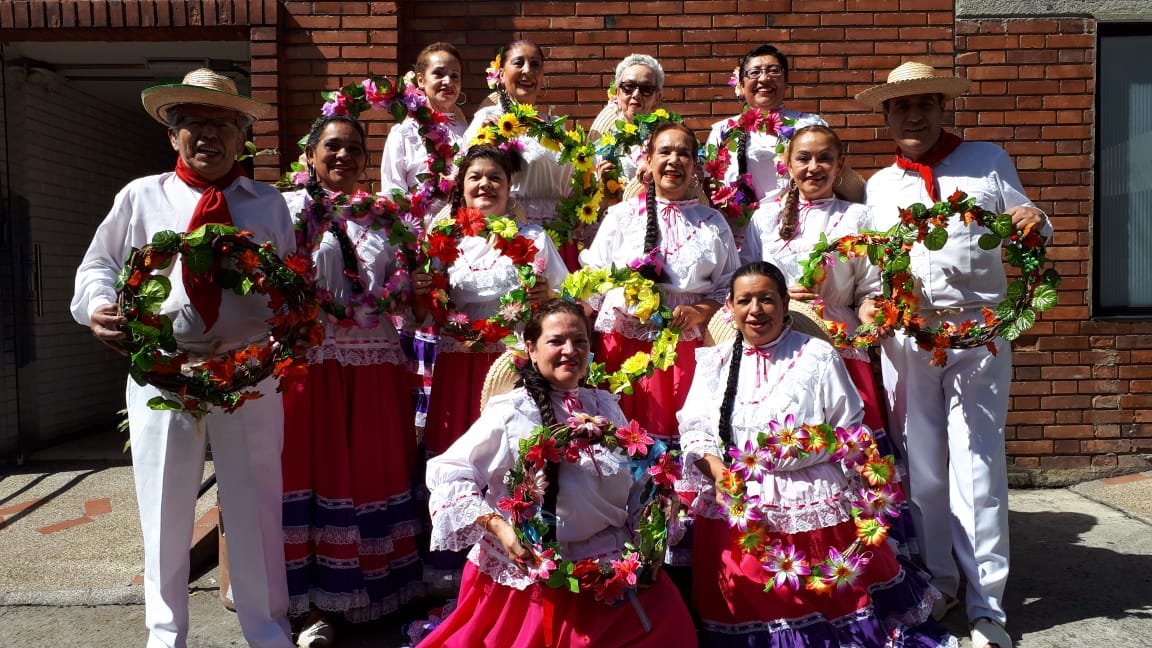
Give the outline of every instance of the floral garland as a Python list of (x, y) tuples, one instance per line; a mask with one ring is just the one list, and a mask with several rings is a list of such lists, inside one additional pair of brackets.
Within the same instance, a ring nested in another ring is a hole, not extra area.
[[(301, 378), (305, 367), (304, 351), (322, 340), (324, 333), (316, 319), (319, 310), (310, 280), (311, 261), (307, 256), (290, 255), (281, 260), (270, 243), (258, 244), (251, 239), (252, 233), (228, 225), (209, 224), (185, 234), (165, 230), (154, 235), (150, 244), (132, 250), (115, 283), (120, 309), (127, 319), (123, 347), (130, 357), (129, 373), (138, 384), (150, 384), (172, 394), (149, 399), (151, 409), (184, 412), (199, 416), (207, 413), (210, 405), (231, 413), (248, 400), (261, 397), (261, 393), (249, 389), (271, 375), (280, 378), (280, 389)], [(158, 271), (168, 268), (177, 254), (181, 255), (184, 270), (198, 277), (208, 277), (215, 286), (243, 295), (254, 293), (267, 295), (272, 316), (268, 319), (270, 339), (212, 357), (196, 357), (179, 347), (174, 335), (172, 318), (160, 311), (171, 290), (171, 279)]]
[(598, 268), (584, 267), (570, 274), (561, 285), (561, 295), (564, 299), (585, 301), (596, 295), (603, 295), (616, 288), (623, 289), (626, 304), (638, 320), (661, 326), (660, 335), (653, 341), (651, 353), (639, 352), (625, 360), (616, 372), (607, 373), (605, 363), (591, 363), (587, 380), (590, 385), (605, 385), (614, 393), (633, 394), (632, 383), (638, 379), (650, 376), (657, 370), (666, 370), (674, 365), (680, 330), (668, 326), (672, 319), (672, 312), (665, 303), (659, 286), (653, 280), (643, 277), (638, 270), (646, 260), (642, 260), (623, 268)]
[[(947, 361), (946, 350), (987, 346), (991, 352), (996, 353), (996, 336), (1013, 341), (1035, 324), (1036, 314), (1056, 306), (1061, 277), (1053, 268), (1047, 268), (1046, 241), (1031, 225), (1017, 232), (1009, 215), (992, 213), (975, 205), (975, 199), (958, 190), (948, 198), (929, 207), (918, 202), (900, 211), (900, 221), (884, 234), (868, 232), (831, 241), (822, 236), (803, 268), (799, 284), (812, 288), (824, 280), (826, 267), (837, 260), (865, 256), (880, 269), (882, 293), (877, 299), (877, 325), (903, 330), (906, 335), (914, 338), (921, 349), (932, 352), (930, 366), (944, 366)], [(977, 239), (981, 249), (992, 250), (1004, 245), (1006, 263), (1021, 270), (1021, 277), (1008, 284), (1006, 297), (994, 309), (982, 308), (983, 321), (968, 320), (957, 325), (947, 322), (928, 328), (919, 314), (919, 300), (914, 290), (914, 279), (910, 270), (912, 247), (919, 242), (932, 251), (941, 250), (948, 241), (947, 223), (955, 214), (967, 225), (978, 225), (989, 230)], [(838, 328), (849, 340), (852, 336), (841, 323)], [(866, 329), (856, 335), (871, 335)]]
[(540, 116), (533, 106), (512, 101), (509, 111), (501, 115), (493, 125), (482, 126), (469, 144), (495, 146), (503, 148), (518, 147), (517, 137), (526, 136), (536, 139), (544, 148), (560, 154), (560, 164), (571, 163), (573, 167), (570, 193), (557, 203), (557, 218), (545, 223), (544, 227), (558, 248), (572, 239), (578, 225), (595, 223), (599, 217), (600, 205), (606, 193), (594, 174), (595, 152), (583, 128), (577, 124), (575, 130), (565, 130), (566, 116), (549, 121)]
[[(616, 120), (613, 129), (602, 134), (596, 145), (596, 153), (603, 159), (612, 163), (614, 168), (601, 177), (601, 181), (604, 185), (605, 198), (612, 204), (619, 202), (622, 197), (624, 187), (621, 182), (619, 158), (623, 154), (627, 154), (636, 146), (645, 144), (656, 126), (665, 121), (671, 121), (675, 123), (683, 123), (683, 118), (678, 114), (659, 107), (652, 113), (635, 116), (630, 124), (625, 118)], [(611, 99), (614, 95), (614, 84), (608, 92)]]
[[(512, 332), (517, 325), (527, 321), (531, 313), (531, 306), (528, 300), (528, 289), (535, 286), (538, 275), (545, 270), (543, 257), (538, 258), (535, 242), (520, 234), (516, 222), (506, 217), (485, 216), (480, 210), (472, 208), (460, 208), (454, 217), (444, 217), (436, 220), (430, 228), (423, 250), (426, 257), (424, 271), (430, 273), (432, 280), (430, 291), (423, 297), (423, 304), (429, 308), (433, 319), (443, 332), (467, 344), (475, 350), (481, 350), (484, 344), (502, 341), (510, 347), (518, 342)], [(486, 237), (492, 246), (513, 262), (521, 287), (501, 296), (499, 310), (489, 319), (472, 321), (466, 313), (457, 309), (451, 301), (447, 272), (433, 272), (434, 260), (443, 270), (452, 265), (459, 256), (459, 241), (466, 236)]]
[[(313, 187), (320, 195), (308, 194), (303, 208), (296, 216), (297, 255), (310, 256), (319, 244), (325, 231), (332, 231), (341, 247), (344, 268), (343, 274), (352, 286), (345, 301), (339, 301), (331, 291), (317, 288), (317, 296), (321, 309), (341, 327), (373, 328), (379, 325), (381, 316), (395, 312), (408, 304), (411, 292), (410, 268), (417, 267), (423, 225), (408, 195), (398, 189), (393, 189), (390, 198), (359, 191), (353, 194), (336, 193), (325, 194), (321, 188)], [(396, 270), (377, 294), (371, 294), (361, 274), (355, 250), (345, 234), (347, 220), (366, 228), (385, 231), (389, 243), (396, 246)]]
[[(363, 81), (346, 85), (337, 90), (322, 92), (321, 96), (325, 101), (321, 109), (324, 116), (341, 115), (359, 117), (361, 113), (374, 109), (387, 110), (398, 123), (410, 117), (418, 124), (418, 133), (423, 141), (428, 155), (427, 161), (428, 173), (419, 174), (420, 185), (411, 193), (409, 200), (415, 210), (423, 209), (432, 199), (442, 199), (449, 195), (454, 187), (451, 162), (458, 152), (445, 125), (451, 118), (431, 108), (426, 97), (407, 76), (395, 82), (371, 73)], [(291, 166), (289, 186), (302, 184), (307, 181), (306, 171), (300, 163), (294, 162)], [(416, 215), (422, 217), (425, 213), (419, 210)], [(305, 146), (301, 140), (301, 150)]]
[[(870, 433), (862, 426), (846, 429), (825, 424), (797, 426), (793, 415), (788, 414), (783, 422), (770, 421), (766, 431), (759, 433), (755, 441), (748, 440), (742, 448), (730, 447), (728, 453), (733, 462), (717, 485), (718, 502), (725, 510), (729, 527), (740, 531), (738, 542), (740, 550), (756, 558), (772, 576), (764, 591), (797, 591), (803, 578), (805, 589), (821, 593), (852, 585), (870, 559), (863, 547), (879, 545), (886, 540), (891, 519), (899, 515), (898, 506), (903, 500), (902, 490), (897, 480), (893, 456), (880, 456)], [(841, 463), (848, 475), (856, 471), (867, 483), (867, 487), (861, 487), (852, 503), (851, 513), (857, 529), (855, 541), (842, 552), (833, 546), (825, 558), (818, 562), (793, 545), (785, 545), (780, 539), (769, 539), (772, 531), (764, 521), (775, 503), (759, 499), (764, 479), (769, 477), (780, 460), (805, 458), (815, 453), (826, 453), (832, 461)]]
[[(675, 496), (673, 487), (681, 472), (673, 453), (633, 421), (623, 427), (617, 427), (605, 417), (575, 412), (567, 421), (550, 428), (538, 426), (527, 439), (521, 440), (519, 457), (505, 479), (509, 495), (498, 502), (498, 507), (508, 514), (519, 541), (539, 558), (539, 565), (528, 567), (529, 574), (549, 587), (567, 589), (572, 592), (592, 591), (596, 600), (611, 604), (623, 599), (642, 582), (652, 583), (663, 560), (668, 538), (668, 520)], [(651, 477), (641, 493), (640, 512), (636, 523), (637, 543), (626, 543), (619, 558), (601, 562), (591, 559), (573, 561), (563, 557), (559, 543), (543, 541), (554, 513), (541, 510), (547, 485), (545, 466), (550, 463), (576, 463), (582, 454), (594, 457), (594, 446), (624, 453), (631, 462), (630, 470), (634, 480)]]
[(795, 128), (796, 119), (777, 111), (766, 113), (756, 108), (746, 107), (738, 117), (730, 119), (722, 132), (720, 145), (708, 145), (702, 153), (702, 163), (706, 174), (709, 178), (708, 192), (714, 208), (722, 212), (732, 225), (739, 227), (746, 226), (759, 204), (753, 188), (751, 174), (747, 172), (732, 184), (727, 184), (724, 179), (732, 162), (731, 155), (737, 152), (741, 139), (748, 133), (757, 132), (777, 136), (775, 164), (778, 176), (786, 176), (787, 170), (783, 157)]

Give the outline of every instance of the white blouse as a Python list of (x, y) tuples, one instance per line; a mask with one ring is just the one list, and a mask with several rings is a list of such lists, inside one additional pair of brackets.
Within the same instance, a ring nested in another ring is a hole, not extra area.
[[(408, 118), (392, 127), (386, 140), (381, 163), (381, 192), (387, 195), (394, 189), (400, 189), (406, 192), (421, 183), (417, 175), (429, 173), (428, 154), (423, 138), (419, 133), (419, 125), (413, 118)], [(443, 124), (449, 136), (449, 143), (457, 147), (458, 152), (463, 146), (463, 137), (467, 125), (456, 120), (454, 115), (447, 115), (448, 121)], [(434, 215), (444, 205), (444, 201), (436, 201), (429, 205), (427, 212)], [(452, 160), (448, 160), (448, 174), (453, 175)]]
[[(487, 239), (474, 236), (462, 237), (458, 244), (459, 257), (448, 269), (450, 296), (455, 306), (473, 320), (490, 318), (499, 310), (501, 297), (520, 287), (520, 280), (512, 260), (490, 244)], [(521, 225), (518, 232), (535, 243), (537, 263), (543, 263), (543, 275), (553, 290), (557, 290), (568, 275), (568, 270), (551, 239), (540, 225)], [(442, 336), (440, 352), (465, 351), (463, 344), (450, 336)], [(487, 351), (498, 352), (503, 350), (503, 345), (497, 343), (486, 346)]]
[[(754, 348), (744, 344), (731, 420), (732, 440), (737, 448), (767, 429), (770, 421), (783, 423), (788, 414), (794, 415), (795, 425), (827, 423), (835, 427), (852, 428), (863, 421), (863, 404), (840, 357), (830, 344), (787, 328), (774, 342)], [(777, 505), (778, 510), (770, 520), (773, 528), (787, 533), (807, 531), (851, 520), (851, 499), (859, 483), (856, 475), (847, 475), (839, 463), (832, 462), (826, 452), (817, 452), (803, 458), (779, 459), (760, 496)], [(722, 447), (719, 432), (721, 400), (727, 387), (735, 340), (696, 350), (697, 368), (684, 405), (678, 415), (686, 481), (701, 487), (695, 508), (699, 514), (715, 518), (725, 517), (715, 503), (715, 490), (694, 465), (706, 454), (727, 459), (727, 448)]]
[[(777, 173), (775, 158), (777, 154), (775, 149), (779, 140), (777, 136), (756, 132), (750, 134), (747, 149), (747, 171), (751, 176), (752, 184), (757, 200), (763, 204), (775, 198), (787, 189), (789, 177)], [(782, 109), (778, 112), (791, 119), (796, 119), (795, 129), (814, 124), (827, 125), (824, 119), (818, 115), (786, 109)], [(738, 114), (732, 118), (714, 122), (705, 144), (720, 146), (724, 133), (729, 130), (728, 121), (740, 119)], [(724, 177), (725, 184), (735, 184), (739, 178), (739, 168), (735, 152), (733, 152), (730, 165)]]
[[(524, 136), (517, 138), (524, 162), (520, 171), (513, 179), (511, 194), (523, 207), (530, 223), (541, 224), (549, 222), (557, 218), (556, 207), (558, 202), (570, 194), (573, 169), (571, 163), (559, 164), (559, 153), (547, 149), (534, 138)], [(478, 110), (464, 135), (460, 155), (466, 152), (472, 140), (486, 120), (496, 121), (504, 111), (497, 105), (482, 108)], [(542, 117), (550, 122), (556, 120), (554, 116), (541, 113)]]
[[(508, 495), (504, 480), (519, 456), (519, 443), (541, 424), (539, 409), (523, 387), (492, 398), (471, 428), (444, 453), (428, 461), (426, 481), (430, 492), (429, 506), (432, 518), (431, 549), (457, 551), (473, 546), (468, 558), (499, 583), (522, 590), (534, 582), (515, 564), (508, 559), (499, 541), (474, 523), (481, 516), (499, 512), (498, 501)], [(625, 542), (634, 541), (628, 522), (636, 513), (644, 481), (633, 481), (629, 459), (620, 451), (594, 446), (591, 454), (583, 453), (577, 464), (562, 463), (559, 472), (557, 540), (562, 544), (562, 556), (571, 560), (617, 558)], [(582, 389), (569, 391), (554, 390), (551, 397), (558, 421), (563, 422), (573, 410), (606, 417), (618, 426), (627, 424), (616, 396), (605, 391)], [(572, 409), (565, 403), (574, 397), (579, 403)]]
[[(798, 206), (799, 217), (796, 235), (790, 240), (780, 239), (779, 232), (784, 201), (774, 201), (760, 206), (749, 223), (743, 248), (740, 253), (741, 262), (768, 261), (780, 268), (789, 286), (797, 285), (802, 272), (801, 263), (806, 261), (823, 234), (831, 241), (873, 228), (870, 209), (865, 205), (848, 202), (834, 197), (810, 202), (800, 199)], [(860, 324), (856, 309), (859, 304), (873, 294), (879, 278), (879, 270), (866, 258), (861, 257), (843, 261), (837, 260), (826, 268), (826, 278), (816, 290), (824, 303), (826, 319), (846, 323), (852, 330)]]
[[(720, 212), (701, 204), (698, 200), (672, 201), (657, 199), (660, 255), (668, 281), (660, 285), (669, 307), (695, 303), (708, 299), (724, 303), (732, 276), (739, 265), (739, 260), (728, 224)], [(612, 206), (607, 212), (592, 244), (579, 255), (581, 265), (595, 268), (624, 267), (642, 258), (647, 221), (645, 193), (632, 200)], [(623, 289), (615, 289), (604, 296), (596, 322), (596, 329), (603, 332), (617, 331), (630, 338), (652, 340), (659, 334), (659, 326), (641, 323), (624, 304)], [(700, 339), (701, 330), (684, 330), (681, 337), (686, 340)]]
[[(337, 320), (322, 313), (320, 317), (326, 332), (323, 342), (308, 350), (308, 361), (314, 365), (333, 358), (344, 365), (404, 364), (406, 361), (390, 313), (381, 313), (376, 326), (365, 328)], [(386, 231), (367, 227), (351, 220), (342, 221), (344, 229), (356, 252), (360, 274), (369, 295), (379, 296), (397, 269), (395, 256), (399, 246), (388, 243)], [(337, 303), (345, 303), (351, 294), (351, 281), (345, 277), (342, 251), (334, 234), (326, 230), (312, 256), (315, 267), (317, 292), (327, 291)], [(282, 195), (295, 221), (306, 205), (307, 191), (303, 189)]]

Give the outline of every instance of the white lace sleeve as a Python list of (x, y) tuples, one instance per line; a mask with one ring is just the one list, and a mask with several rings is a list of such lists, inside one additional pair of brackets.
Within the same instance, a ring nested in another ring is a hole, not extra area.
[(431, 549), (458, 551), (477, 543), (485, 533), (475, 523), (480, 516), (497, 512), (484, 497), (484, 490), (503, 489), (503, 477), (512, 465), (515, 458), (510, 451), (511, 444), (508, 439), (508, 424), (514, 411), (503, 400), (490, 404), (467, 432), (443, 453), (428, 461), (426, 482), (430, 492), (429, 506), (432, 520)]
[(724, 392), (723, 382), (727, 374), (726, 369), (731, 352), (733, 342), (729, 341), (715, 347), (703, 347), (696, 351), (696, 371), (683, 407), (677, 414), (685, 477), (688, 481), (701, 477), (694, 464), (705, 455), (723, 456), (723, 449), (715, 428), (720, 404), (718, 399)]

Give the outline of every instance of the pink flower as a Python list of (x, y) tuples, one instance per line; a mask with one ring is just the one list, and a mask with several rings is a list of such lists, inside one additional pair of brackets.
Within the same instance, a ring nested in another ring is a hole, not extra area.
[(863, 426), (855, 426), (850, 430), (838, 427), (835, 431), (837, 439), (837, 449), (832, 459), (841, 461), (845, 467), (852, 468), (863, 465), (867, 460), (868, 452), (872, 446), (871, 436)]
[(772, 468), (772, 462), (769, 453), (759, 447), (751, 440), (746, 440), (742, 448), (731, 447), (728, 452), (730, 457), (734, 459), (732, 470), (737, 473), (746, 481), (758, 481)]
[(322, 107), (322, 112), (324, 116), (343, 115), (349, 115), (348, 105), (350, 101), (350, 97), (341, 93), (337, 93), (332, 100), (324, 103)]
[(543, 255), (539, 255), (532, 260), (532, 267), (534, 271), (537, 275), (543, 274), (546, 270), (547, 266), (547, 260)]
[(308, 171), (302, 170), (293, 173), (291, 177), (292, 183), (297, 186), (304, 186), (309, 182), (310, 178)]
[(788, 587), (794, 590), (799, 589), (800, 577), (809, 575), (811, 571), (806, 560), (806, 554), (792, 545), (783, 548), (777, 540), (764, 566), (765, 571), (774, 572), (772, 584), (777, 589)]
[(544, 581), (548, 580), (551, 573), (557, 566), (556, 562), (552, 559), (555, 554), (554, 550), (550, 548), (536, 554), (539, 560), (538, 565), (525, 565), (529, 576), (537, 580)]
[(626, 427), (618, 428), (616, 434), (620, 444), (620, 447), (624, 449), (629, 456), (646, 456), (649, 448), (654, 442), (644, 429), (633, 419)]
[(824, 575), (823, 579), (828, 585), (843, 588), (853, 585), (862, 572), (868, 562), (867, 558), (858, 555), (850, 556), (844, 556), (836, 548), (830, 548), (827, 561), (821, 568)]
[(780, 114), (777, 112), (772, 112), (763, 116), (762, 124), (768, 134), (774, 135), (778, 133), (783, 123)]
[(727, 521), (730, 528), (737, 528), (742, 532), (746, 532), (750, 524), (762, 519), (759, 497), (754, 496), (745, 497), (727, 497)]
[(602, 416), (595, 416), (580, 412), (572, 414), (565, 423), (575, 432), (584, 434), (591, 438), (598, 438), (602, 436), (609, 420)]
[(372, 108), (377, 109), (385, 108), (389, 100), (387, 95), (379, 91), (374, 81), (367, 79), (361, 83), (365, 93), (365, 99), (371, 104)]
[(657, 462), (657, 463), (649, 468), (648, 472), (653, 478), (653, 480), (658, 486), (673, 487), (675, 483), (681, 476), (681, 468), (670, 453), (664, 453)]
[(861, 516), (867, 518), (874, 518), (882, 521), (899, 516), (899, 505), (903, 498), (901, 492), (891, 484), (887, 484), (878, 490), (868, 489), (862, 489), (861, 499), (853, 504), (861, 510)]
[(762, 112), (756, 108), (749, 108), (742, 113), (738, 118), (738, 126), (747, 132), (752, 132), (758, 130), (765, 122), (765, 118)]

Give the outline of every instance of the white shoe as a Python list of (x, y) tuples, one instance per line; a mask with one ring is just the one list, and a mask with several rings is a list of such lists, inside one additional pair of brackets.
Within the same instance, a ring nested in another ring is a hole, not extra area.
[(334, 645), (334, 628), (322, 619), (309, 626), (298, 635), (297, 641), (296, 645), (300, 648), (326, 648)]
[(972, 648), (987, 648), (991, 645), (995, 645), (1001, 648), (1013, 648), (1013, 642), (1003, 625), (990, 619), (982, 617), (975, 620), (972, 626), (971, 632)]

